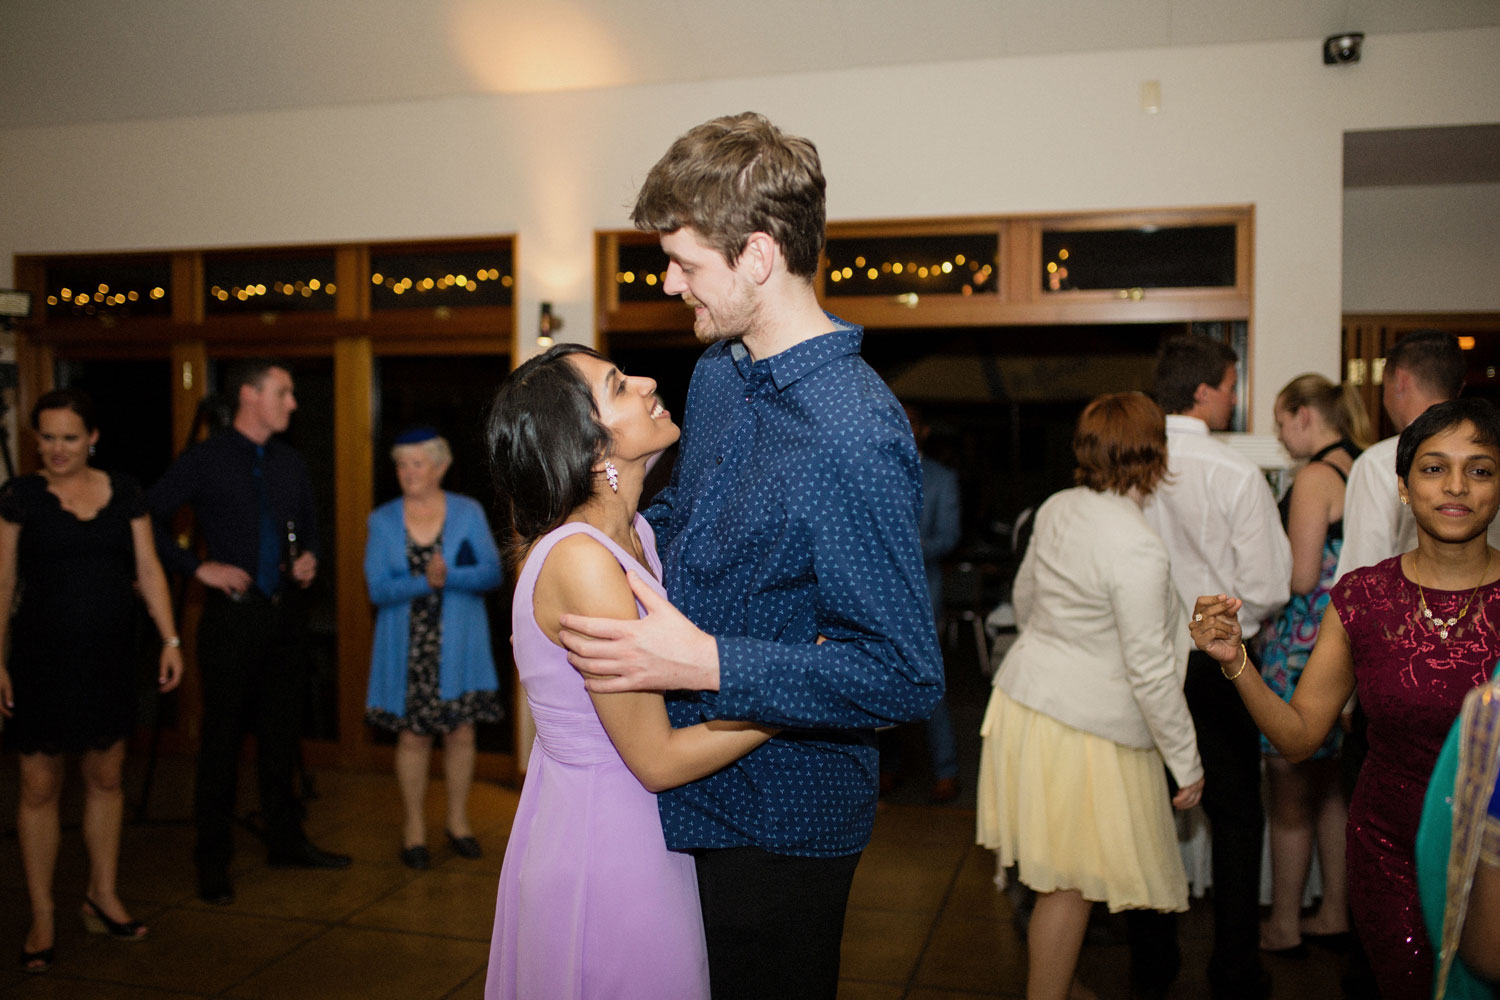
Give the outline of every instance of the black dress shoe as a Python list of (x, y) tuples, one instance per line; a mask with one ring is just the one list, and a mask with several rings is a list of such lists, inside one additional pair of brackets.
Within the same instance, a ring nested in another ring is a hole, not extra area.
[(351, 858), (347, 855), (323, 851), (307, 840), (296, 847), (288, 850), (272, 851), (268, 856), (268, 864), (273, 867), (290, 867), (324, 869), (341, 869), (351, 865)]
[(430, 867), (430, 855), (426, 845), (415, 845), (403, 849), (400, 854), (401, 860), (406, 867), (417, 871), (426, 870)]
[(23, 972), (34, 974), (45, 973), (50, 969), (55, 959), (55, 947), (50, 947), (33, 952), (22, 949), (20, 955), (20, 967)]
[(222, 875), (214, 877), (200, 876), (199, 887), (199, 897), (206, 903), (219, 906), (233, 904), (235, 896), (227, 876)]
[(472, 860), (482, 857), (482, 849), (476, 838), (472, 836), (457, 837), (449, 831), (444, 830), (452, 850), (461, 857)]

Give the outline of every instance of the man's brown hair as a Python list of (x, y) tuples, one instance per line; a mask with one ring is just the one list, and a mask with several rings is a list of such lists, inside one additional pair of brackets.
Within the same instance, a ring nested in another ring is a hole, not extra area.
[(825, 239), (825, 182), (816, 148), (810, 141), (781, 132), (762, 115), (750, 112), (712, 119), (678, 138), (647, 175), (632, 213), (632, 222), (640, 230), (667, 234), (689, 226), (733, 268), (749, 236), (764, 231), (779, 244), (790, 273), (810, 280), (816, 275)]

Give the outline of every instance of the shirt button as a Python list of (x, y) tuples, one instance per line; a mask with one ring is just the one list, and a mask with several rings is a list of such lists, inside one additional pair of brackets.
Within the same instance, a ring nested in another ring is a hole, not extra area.
[(718, 465), (722, 464), (723, 458), (722, 456), (717, 456), (715, 464)]

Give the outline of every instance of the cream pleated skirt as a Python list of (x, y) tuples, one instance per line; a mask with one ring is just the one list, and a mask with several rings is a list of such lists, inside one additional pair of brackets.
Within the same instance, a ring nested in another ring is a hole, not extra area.
[(1188, 909), (1188, 886), (1178, 847), (1162, 758), (1156, 750), (1132, 748), (1068, 726), (1016, 702), (995, 687), (981, 727), (982, 742), (977, 809), (977, 842), (998, 852), (1001, 867), (1017, 865), (1020, 882), (1039, 892), (1075, 889), (1087, 899), (1106, 903), (1112, 912), (1139, 907), (1178, 912)]

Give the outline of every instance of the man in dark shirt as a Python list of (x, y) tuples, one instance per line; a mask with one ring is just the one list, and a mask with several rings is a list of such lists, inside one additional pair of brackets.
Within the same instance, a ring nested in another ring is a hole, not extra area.
[[(264, 360), (238, 365), (227, 382), (227, 394), (237, 405), (232, 426), (183, 452), (148, 494), (162, 562), (171, 571), (196, 577), (206, 588), (198, 645), (203, 712), (194, 806), (197, 835), (195, 855), (201, 898), (222, 905), (234, 901), (227, 870), (233, 853), (232, 824), (237, 782), (237, 758), (243, 730), (249, 726), (256, 735), (259, 799), (268, 834), (268, 861), (275, 866), (342, 868), (351, 859), (319, 850), (303, 834), (293, 783), (303, 705), (305, 611), (300, 592), (311, 584), (317, 572), (316, 529), (311, 485), (301, 456), (272, 435), (285, 431), (296, 405), (292, 379), (286, 368)], [(176, 543), (171, 533), (171, 521), (183, 506), (191, 506), (205, 543), (207, 559)], [(301, 552), (288, 559), (292, 534)]]
[(824, 240), (824, 177), (812, 143), (783, 133), (757, 114), (708, 121), (680, 138), (649, 174), (634, 209), (636, 226), (659, 234), (669, 262), (664, 289), (695, 308), (695, 335), (708, 346), (692, 377), (672, 484), (649, 509), (673, 608), (638, 581), (633, 585), (649, 614), (631, 622), (563, 616), (564, 640), (595, 691), (676, 690), (667, 707), (675, 727), (718, 718), (751, 720), (782, 728), (778, 736), (715, 775), (665, 793), (659, 799), (667, 846), (695, 852), (714, 997), (833, 998), (837, 991), (841, 932), (852, 875), (871, 831), (877, 794), (876, 727), (927, 717), (942, 692), (942, 668), (926, 589), (918, 530), (922, 475), (913, 436), (899, 402), (858, 354), (863, 330), (823, 313), (812, 286)]

